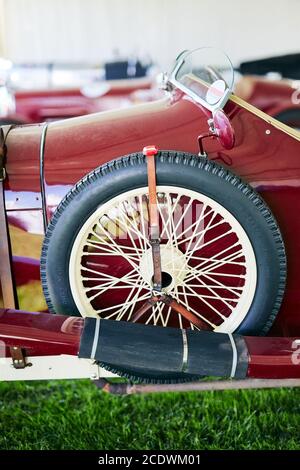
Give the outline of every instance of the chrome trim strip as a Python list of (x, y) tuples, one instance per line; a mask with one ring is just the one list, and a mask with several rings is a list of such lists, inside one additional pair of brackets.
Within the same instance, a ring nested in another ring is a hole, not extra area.
[(182, 372), (183, 372), (187, 369), (188, 357), (188, 345), (187, 334), (185, 329), (182, 330), (183, 349), (182, 368)]
[(93, 342), (91, 353), (91, 359), (95, 359), (96, 350), (97, 350), (99, 336), (100, 326), (100, 318), (97, 318), (96, 321), (94, 337)]
[(44, 160), (45, 144), (47, 131), (48, 127), (48, 123), (45, 123), (42, 130), (40, 142), (40, 181), (41, 195), (42, 203), (43, 217), (44, 231), (45, 233), (47, 228), (48, 222), (47, 216), (46, 199), (45, 190), (44, 169)]
[(230, 376), (232, 378), (234, 378), (236, 373), (237, 365), (237, 348), (232, 334), (230, 333), (228, 333), (228, 337), (229, 337), (231, 343), (233, 356), (232, 361), (232, 366)]

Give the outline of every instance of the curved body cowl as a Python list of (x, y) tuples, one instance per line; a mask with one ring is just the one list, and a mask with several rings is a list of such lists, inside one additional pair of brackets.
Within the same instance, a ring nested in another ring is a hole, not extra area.
[[(25, 126), (11, 130), (7, 140), (8, 148), (8, 160), (7, 169), (9, 177), (6, 183), (6, 199), (14, 259), (16, 281), (22, 308), (27, 308), (27, 299), (33, 297), (35, 290), (40, 296), (39, 267), (39, 255), (43, 234), (43, 214), (48, 221), (58, 204), (70, 188), (83, 176), (93, 169), (118, 157), (141, 150), (146, 145), (154, 144), (161, 149), (176, 150), (198, 153), (197, 135), (207, 132), (208, 112), (181, 93), (176, 93), (172, 97), (122, 110), (111, 111), (50, 123), (47, 128), (43, 152), (40, 144), (44, 125)], [(235, 147), (231, 150), (224, 150), (216, 139), (204, 141), (210, 159), (214, 159), (237, 174), (259, 191), (273, 212), (281, 229), (286, 246), (288, 263), (288, 276), (286, 292), (281, 310), (271, 331), (273, 335), (295, 336), (300, 333), (300, 291), (298, 286), (300, 278), (300, 266), (297, 257), (300, 247), (300, 219), (298, 215), (300, 207), (300, 143), (298, 139), (281, 130), (265, 115), (260, 115), (231, 99), (224, 108), (235, 131)], [(30, 310), (46, 308), (42, 304), (37, 307)]]

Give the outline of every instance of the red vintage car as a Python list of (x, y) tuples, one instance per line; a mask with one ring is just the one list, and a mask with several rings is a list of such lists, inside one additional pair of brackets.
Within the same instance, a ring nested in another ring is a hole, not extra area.
[(300, 53), (284, 55), (240, 63), (239, 72), (244, 76), (237, 84), (235, 92), (244, 99), (273, 117), (293, 127), (300, 128)]
[[(119, 108), (126, 108), (136, 103), (153, 100), (159, 96), (160, 92), (152, 87), (152, 79), (148, 77), (144, 78), (113, 80), (92, 84), (79, 88), (70, 88), (35, 90), (22, 90), (14, 92), (14, 98), (15, 106), (8, 114), (0, 118), (0, 124), (16, 124), (37, 123), (41, 122), (68, 118)], [(12, 99), (7, 94), (7, 98)]]
[(94, 113), (119, 108), (126, 108), (138, 101), (139, 97), (138, 90), (143, 90), (150, 95), (152, 82), (150, 78), (139, 79), (117, 80), (100, 83), (92, 87), (64, 89), (57, 90), (19, 91), (15, 93), (16, 105), (16, 114), (19, 120), (25, 123), (36, 123), (46, 121), (62, 119)]
[(249, 76), (243, 76), (237, 84), (235, 89), (235, 93), (242, 98), (276, 119), (294, 128), (300, 128), (300, 80), (280, 79), (282, 80), (271, 80), (265, 77)]
[[(15, 305), (28, 313), (3, 309), (0, 318), (0, 337), (8, 352), (6, 378), (69, 377), (91, 375), (90, 368), (76, 365), (80, 361), (92, 360), (93, 375), (100, 377), (104, 369), (122, 375), (147, 380), (171, 381), (193, 380), (206, 375), (279, 379), (299, 378), (300, 293), (298, 287), (300, 268), (298, 261), (300, 224), (297, 215), (300, 189), (299, 132), (276, 120), (232, 93), (233, 69), (228, 58), (209, 48), (185, 53), (178, 58), (171, 76), (165, 82), (166, 96), (160, 100), (130, 108), (43, 124), (14, 127), (6, 135), (6, 157), (5, 202), (11, 248), (13, 275), (17, 293)], [(23, 362), (24, 367), (13, 371), (8, 366), (11, 357)], [(49, 355), (47, 365), (53, 371), (39, 369)], [(59, 315), (28, 312), (48, 310)], [(28, 361), (37, 367), (26, 367), (26, 356)]]

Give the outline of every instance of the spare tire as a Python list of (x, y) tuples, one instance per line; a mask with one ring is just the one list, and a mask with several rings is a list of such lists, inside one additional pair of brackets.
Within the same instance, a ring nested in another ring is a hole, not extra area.
[[(254, 189), (231, 172), (215, 163), (191, 154), (172, 151), (161, 151), (157, 156), (157, 193), (161, 227), (161, 253), (164, 291), (208, 323), (214, 331), (229, 333), (236, 332), (249, 335), (265, 334), (269, 330), (280, 307), (284, 292), (286, 273), (286, 262), (284, 245), (279, 228), (270, 210)], [(130, 321), (133, 314), (151, 294), (153, 273), (151, 251), (147, 236), (148, 207), (147, 169), (144, 155), (137, 153), (116, 160), (100, 167), (83, 178), (66, 196), (57, 208), (48, 227), (42, 251), (41, 274), (44, 292), (50, 311), (62, 314), (89, 316)], [(147, 324), (185, 328), (195, 328), (169, 307), (159, 303), (140, 320)]]

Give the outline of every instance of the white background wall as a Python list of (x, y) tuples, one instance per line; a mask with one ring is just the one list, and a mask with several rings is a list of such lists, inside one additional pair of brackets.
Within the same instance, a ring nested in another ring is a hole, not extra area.
[(2, 36), (2, 53), (16, 61), (100, 61), (110, 57), (114, 48), (118, 48), (125, 55), (135, 52), (141, 54), (149, 54), (165, 68), (179, 51), (204, 45), (216, 45), (226, 50), (236, 64), (242, 59), (289, 52), (300, 51), (300, 0), (60, 0), (0, 0), (0, 42)]

